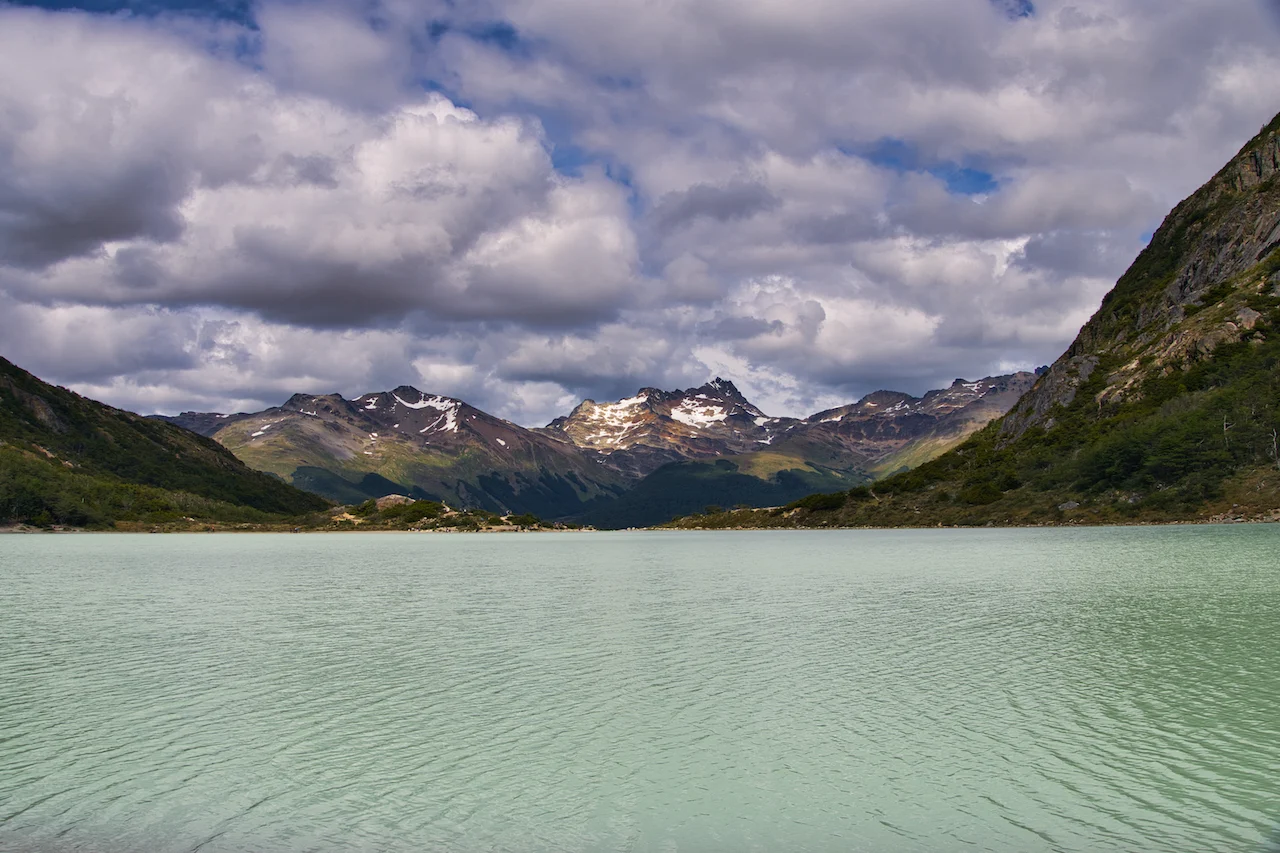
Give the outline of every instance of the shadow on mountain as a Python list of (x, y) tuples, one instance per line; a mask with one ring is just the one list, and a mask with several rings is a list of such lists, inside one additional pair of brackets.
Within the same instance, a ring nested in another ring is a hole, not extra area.
[(664, 466), (651, 474), (629, 491), (615, 498), (595, 501), (576, 520), (604, 529), (650, 526), (668, 521), (674, 517), (702, 511), (709, 506), (746, 506), (761, 507), (782, 505), (815, 492), (849, 489), (850, 481), (833, 475), (799, 469), (783, 470), (766, 479), (742, 473), (733, 461), (720, 459), (713, 462), (679, 462)]

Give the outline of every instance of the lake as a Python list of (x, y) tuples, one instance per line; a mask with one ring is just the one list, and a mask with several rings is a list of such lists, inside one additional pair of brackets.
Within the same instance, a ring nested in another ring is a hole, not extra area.
[(0, 537), (0, 851), (68, 851), (454, 851), (1280, 851), (1280, 525), (1103, 529), (522, 534), (85, 535)]

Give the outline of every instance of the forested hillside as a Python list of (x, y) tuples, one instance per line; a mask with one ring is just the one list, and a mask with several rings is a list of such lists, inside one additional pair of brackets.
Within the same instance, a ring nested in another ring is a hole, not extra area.
[(162, 521), (180, 518), (202, 518), (237, 521), (264, 521), (319, 511), (329, 506), (326, 501), (247, 467), (218, 443), (176, 426), (109, 407), (46, 383), (0, 357), (0, 523), (63, 524), (77, 526), (105, 526), (121, 520)]

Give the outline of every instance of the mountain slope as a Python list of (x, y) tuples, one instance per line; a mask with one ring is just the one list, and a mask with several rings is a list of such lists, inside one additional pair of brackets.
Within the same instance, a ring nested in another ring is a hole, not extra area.
[(188, 412), (168, 420), (211, 432), (214, 438), (254, 468), (274, 473), (294, 484), (347, 504), (395, 493), (483, 509), (557, 517), (577, 513), (588, 500), (622, 491), (623, 477), (563, 441), (504, 421), (456, 399), (426, 394), (408, 385), (390, 391), (367, 394), (349, 401), (338, 395), (296, 395), (283, 405), (262, 412), (225, 417)]
[(875, 484), (873, 499), (859, 493), (838, 509), (770, 516), (769, 524), (851, 524), (1022, 523), (1272, 517), (1280, 511), (1280, 250), (1280, 115), (1201, 188), (1175, 208), (1067, 350), (1003, 419), (986, 427), (962, 446), (916, 469)]
[(103, 523), (122, 518), (141, 518), (151, 513), (245, 519), (257, 514), (296, 515), (326, 508), (325, 501), (248, 467), (216, 442), (170, 425), (107, 406), (46, 383), (0, 357), (0, 521), (64, 522), (72, 524)]
[(788, 502), (817, 491), (846, 488), (851, 484), (862, 482), (863, 478), (821, 469), (799, 458), (760, 453), (725, 457), (709, 461), (683, 461), (664, 465), (647, 476), (625, 493), (613, 499), (596, 501), (579, 518), (583, 523), (606, 529), (652, 526), (682, 515), (712, 507), (730, 507), (742, 505), (752, 507), (771, 506)]
[(542, 430), (602, 456), (606, 464), (630, 475), (645, 475), (670, 462), (708, 459), (763, 452), (814, 461), (859, 476), (913, 464), (939, 453), (1007, 410), (1034, 381), (1034, 374), (1020, 373), (968, 382), (958, 378), (950, 388), (931, 391), (919, 399), (900, 392), (876, 391), (854, 404), (822, 412), (805, 419), (769, 417), (742, 395), (732, 382), (719, 378), (697, 388), (672, 391), (644, 388), (635, 397), (607, 403), (584, 400), (569, 416), (558, 418)]
[(608, 466), (632, 477), (642, 477), (671, 462), (713, 458), (727, 454), (748, 452), (770, 442), (771, 437), (795, 419), (770, 418), (748, 401), (732, 383), (719, 377), (699, 388), (671, 391), (643, 387), (634, 397), (603, 404), (587, 399), (568, 416), (559, 418), (540, 431), (599, 454)]
[(583, 403), (572, 415), (551, 424), (587, 449), (602, 454), (607, 464), (640, 471), (658, 458), (684, 457), (655, 469), (620, 497), (595, 501), (580, 518), (599, 527), (647, 526), (710, 506), (765, 506), (786, 503), (814, 492), (845, 488), (869, 481), (875, 472), (913, 466), (944, 451), (1007, 410), (1034, 381), (1034, 374), (1021, 373), (969, 382), (959, 379), (949, 388), (929, 392), (920, 399), (898, 392), (878, 391), (851, 405), (818, 413), (805, 420), (767, 417), (725, 380), (719, 379), (700, 388), (671, 392), (644, 389), (636, 397), (610, 404)]
[(855, 463), (868, 477), (914, 467), (939, 455), (1005, 412), (1035, 383), (1036, 374), (1021, 372), (969, 382), (958, 378), (949, 388), (930, 391), (920, 398), (893, 391), (877, 391), (850, 405), (822, 412), (784, 430), (772, 446), (776, 452), (792, 451), (813, 461), (845, 460), (845, 464)]
[[(397, 493), (501, 512), (531, 513), (548, 518), (574, 518), (607, 527), (649, 525), (710, 504), (768, 504), (789, 501), (818, 489), (846, 488), (866, 481), (876, 471), (910, 465), (935, 455), (1007, 409), (1031, 377), (1030, 373), (955, 384), (919, 398), (879, 391), (856, 404), (806, 419), (768, 417), (728, 381), (720, 378), (697, 388), (672, 391), (645, 388), (632, 398), (603, 404), (588, 400), (543, 429), (529, 430), (488, 414), (459, 400), (427, 394), (409, 386), (347, 400), (339, 395), (296, 395), (281, 406), (252, 414), (187, 413), (164, 419), (214, 438), (252, 467), (275, 474), (297, 486), (348, 504)], [(885, 395), (892, 396), (895, 405), (876, 408)]]

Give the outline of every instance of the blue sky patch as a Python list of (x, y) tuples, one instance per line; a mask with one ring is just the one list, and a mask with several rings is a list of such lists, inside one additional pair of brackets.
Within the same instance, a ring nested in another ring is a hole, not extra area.
[(142, 16), (155, 16), (165, 14), (182, 14), (231, 20), (254, 27), (252, 0), (15, 0), (14, 5), (38, 8), (55, 11), (78, 10), (91, 13), (110, 14), (126, 13)]
[(994, 5), (1003, 11), (1011, 18), (1028, 18), (1034, 16), (1035, 12), (1035, 8), (1031, 0), (990, 0)]
[(547, 142), (548, 152), (551, 158), (553, 167), (560, 173), (576, 177), (581, 175), (583, 166), (596, 162), (598, 158), (573, 142), (573, 132), (569, 121), (563, 116), (545, 109), (535, 111), (543, 127)]
[(993, 175), (984, 171), (948, 163), (927, 169), (926, 171), (944, 181), (949, 193), (960, 195), (971, 195), (988, 194), (996, 190), (998, 185)]
[(874, 145), (862, 150), (846, 147), (839, 149), (844, 153), (854, 156), (859, 156), (878, 166), (900, 173), (914, 172), (930, 174), (943, 181), (949, 193), (968, 196), (991, 193), (999, 187), (993, 174), (981, 168), (948, 161), (927, 163), (915, 146), (903, 140), (890, 138), (877, 141)]

